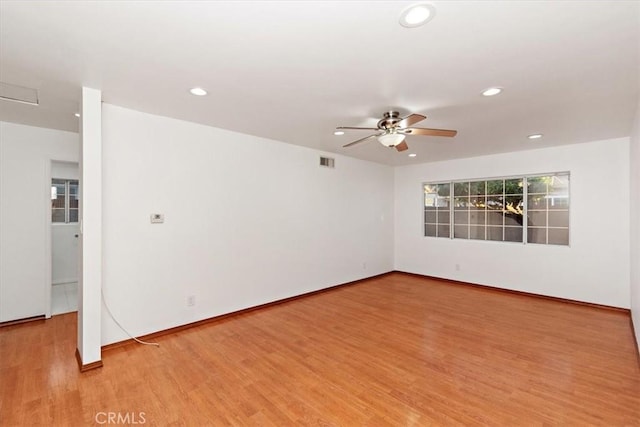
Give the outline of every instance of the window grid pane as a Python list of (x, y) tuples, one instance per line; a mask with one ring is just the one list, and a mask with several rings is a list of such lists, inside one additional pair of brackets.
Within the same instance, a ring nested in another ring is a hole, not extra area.
[(528, 243), (563, 245), (569, 245), (569, 173), (555, 173), (546, 175), (445, 183), (424, 183), (425, 203), (425, 236), (446, 237), (461, 239), (506, 241)]
[(424, 194), (424, 206), (425, 212), (424, 217), (425, 221), (424, 228), (424, 235), (431, 237), (439, 237), (450, 238), (450, 195), (451, 183), (436, 183), (434, 184), (426, 184), (423, 186)]
[(570, 178), (568, 173), (557, 173), (527, 178), (528, 193), (527, 200), (528, 204), (527, 221), (527, 243), (536, 244), (569, 245), (569, 184)]
[(52, 223), (75, 223), (79, 221), (79, 180), (52, 179), (51, 192), (51, 219)]

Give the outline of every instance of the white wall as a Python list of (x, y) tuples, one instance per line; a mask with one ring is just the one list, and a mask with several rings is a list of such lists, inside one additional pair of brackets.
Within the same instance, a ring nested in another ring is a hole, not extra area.
[(1, 322), (45, 314), (47, 310), (47, 292), (50, 292), (51, 278), (47, 274), (49, 262), (46, 249), (48, 238), (50, 218), (49, 208), (50, 202), (50, 184), (49, 177), (51, 160), (78, 161), (79, 151), (79, 134), (10, 123), (0, 122), (0, 323)]
[[(560, 147), (422, 164), (395, 168), (395, 269), (402, 271), (593, 303), (629, 308), (629, 163), (628, 159), (629, 139), (624, 138)], [(454, 180), (553, 172), (571, 171), (570, 194), (570, 247), (423, 237), (423, 206), (422, 182)], [(460, 271), (455, 270), (456, 263), (460, 265)]]
[(640, 102), (639, 102), (635, 118), (634, 126), (631, 137), (630, 150), (631, 186), (630, 200), (631, 204), (630, 210), (631, 216), (630, 251), (631, 279), (631, 310), (639, 353), (640, 351)]
[(51, 167), (51, 174), (52, 178), (66, 179), (71, 180), (79, 180), (79, 167), (78, 163), (73, 162), (69, 162), (53, 161)]
[[(393, 270), (393, 168), (336, 155), (336, 169), (319, 168), (319, 151), (103, 104), (103, 287), (107, 302), (118, 321), (134, 335), (144, 334)], [(103, 311), (102, 343), (106, 344), (127, 338)], [(151, 213), (165, 214), (165, 224), (150, 224)], [(192, 294), (196, 299), (195, 307), (187, 307), (187, 299)]]

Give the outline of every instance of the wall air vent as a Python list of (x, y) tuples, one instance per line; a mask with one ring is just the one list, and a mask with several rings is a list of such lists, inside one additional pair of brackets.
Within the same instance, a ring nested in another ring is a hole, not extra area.
[(37, 89), (30, 88), (11, 84), (3, 82), (0, 82), (0, 99), (32, 105), (39, 106), (38, 92)]
[(333, 158), (325, 157), (321, 156), (320, 159), (320, 166), (332, 168), (336, 167), (335, 166), (335, 159)]

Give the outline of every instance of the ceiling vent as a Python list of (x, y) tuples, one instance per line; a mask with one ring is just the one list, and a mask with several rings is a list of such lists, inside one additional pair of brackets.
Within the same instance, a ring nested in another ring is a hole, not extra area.
[(38, 93), (37, 89), (29, 88), (21, 86), (0, 82), (0, 99), (10, 101), (22, 103), (32, 105), (38, 106), (39, 104)]
[(321, 156), (320, 159), (320, 166), (325, 167), (334, 168), (335, 166), (335, 162), (334, 158), (325, 157)]

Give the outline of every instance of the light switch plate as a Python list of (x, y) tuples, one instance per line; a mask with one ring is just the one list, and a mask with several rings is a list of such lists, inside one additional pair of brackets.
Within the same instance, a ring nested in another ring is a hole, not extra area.
[(162, 214), (156, 213), (150, 215), (150, 222), (153, 223), (163, 223), (164, 221), (164, 215)]

